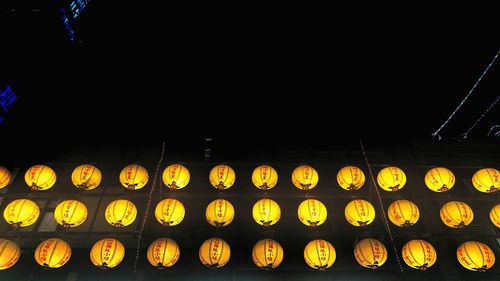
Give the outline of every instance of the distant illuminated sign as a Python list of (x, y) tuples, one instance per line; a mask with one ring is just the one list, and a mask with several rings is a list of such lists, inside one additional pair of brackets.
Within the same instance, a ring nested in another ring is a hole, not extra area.
[(74, 19), (76, 19), (83, 11), (91, 0), (74, 0), (70, 2), (69, 7), (69, 11), (71, 12), (73, 20)]
[(9, 108), (11, 107), (13, 102), (17, 99), (17, 97), (9, 86), (7, 84), (7, 88), (3, 91), (0, 92), (0, 122), (1, 124), (3, 122), (4, 118), (1, 114), (4, 114), (9, 112)]

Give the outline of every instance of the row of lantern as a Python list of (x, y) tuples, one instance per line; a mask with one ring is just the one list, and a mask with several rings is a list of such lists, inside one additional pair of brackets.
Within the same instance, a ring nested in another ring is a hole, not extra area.
[[(45, 190), (51, 188), (56, 182), (56, 172), (46, 165), (35, 165), (26, 171), (25, 178), (27, 185), (36, 190)], [(102, 176), (101, 171), (93, 165), (80, 165), (74, 169), (71, 177), (74, 185), (80, 189), (89, 190), (94, 189), (99, 186)], [(455, 176), (449, 169), (441, 167), (429, 169), (424, 178), (426, 186), (431, 190), (437, 192), (445, 192), (451, 189), (455, 183)], [(121, 171), (119, 177), (121, 183), (125, 188), (134, 190), (143, 188), (148, 183), (149, 175), (145, 168), (136, 164), (126, 166)], [(476, 172), (472, 178), (472, 184), (477, 190), (487, 193), (495, 192), (500, 189), (500, 172), (492, 168), (485, 168)], [(385, 167), (378, 173), (377, 181), (381, 188), (387, 191), (396, 191), (402, 189), (406, 182), (406, 174), (398, 167)], [(187, 186), (190, 180), (189, 170), (185, 166), (178, 164), (172, 164), (164, 169), (162, 176), (164, 184), (171, 189), (181, 189)], [(345, 190), (356, 190), (362, 187), (365, 181), (365, 175), (359, 167), (347, 166), (340, 169), (337, 175), (338, 184)], [(319, 176), (316, 170), (312, 166), (303, 165), (294, 169), (291, 179), (295, 187), (304, 190), (312, 189), (318, 184)], [(209, 176), (210, 183), (216, 188), (221, 190), (229, 188), (234, 184), (236, 176), (234, 170), (228, 165), (217, 165), (210, 171)], [(257, 188), (265, 190), (273, 188), (277, 184), (278, 175), (274, 167), (263, 165), (256, 168), (252, 174), (252, 182)], [(0, 188), (7, 186), (11, 180), (10, 172), (4, 167), (0, 166)]]
[[(19, 227), (29, 226), (36, 222), (40, 213), (40, 209), (36, 203), (28, 199), (18, 199), (9, 203), (4, 210), (4, 218), (7, 223)], [(87, 209), (84, 203), (76, 200), (65, 200), (57, 205), (54, 212), (54, 218), (56, 222), (64, 227), (76, 227), (82, 224), (87, 218)], [(465, 227), (471, 223), (474, 217), (473, 209), (466, 203), (459, 201), (450, 201), (443, 205), (440, 211), (440, 216), (443, 223), (450, 227), (455, 228)], [(108, 204), (105, 211), (105, 220), (114, 227), (124, 227), (133, 223), (137, 215), (137, 208), (133, 202), (123, 199), (118, 199)], [(397, 200), (388, 205), (387, 216), (394, 225), (401, 227), (407, 227), (413, 225), (419, 220), (420, 214), (418, 207), (412, 202), (408, 200)], [(373, 222), (376, 216), (375, 208), (370, 202), (360, 199), (351, 200), (346, 206), (344, 214), (347, 221), (352, 225), (361, 227), (366, 226)], [(167, 198), (160, 201), (155, 208), (155, 217), (160, 224), (167, 226), (174, 226), (181, 223), (185, 215), (185, 207), (178, 199)], [(222, 227), (230, 224), (234, 220), (235, 209), (230, 201), (223, 199), (216, 199), (208, 204), (205, 214), (207, 222), (214, 226)], [(303, 224), (313, 227), (323, 224), (327, 218), (327, 210), (325, 205), (317, 199), (307, 199), (299, 204), (297, 213), (299, 219)], [(267, 227), (275, 224), (280, 220), (281, 212), (279, 204), (271, 199), (265, 198), (257, 201), (253, 206), (252, 213), (254, 220), (259, 224)], [(491, 209), (489, 216), (491, 220), (496, 227), (500, 228), (500, 203)]]
[[(461, 244), (457, 249), (456, 255), (460, 264), (469, 270), (478, 271), (485, 271), (491, 268), (495, 262), (495, 254), (488, 245), (475, 241), (469, 241)], [(57, 238), (50, 238), (40, 243), (35, 250), (34, 256), (37, 263), (42, 266), (50, 268), (58, 268), (65, 265), (70, 259), (72, 252), (70, 245), (64, 240)], [(93, 245), (90, 251), (90, 260), (94, 265), (104, 269), (119, 266), (125, 255), (125, 247), (120, 241), (112, 238), (106, 238), (98, 241)], [(425, 270), (434, 265), (437, 260), (437, 253), (433, 246), (425, 240), (410, 240), (403, 247), (401, 251), (402, 258), (407, 265), (415, 269)], [(388, 255), (387, 249), (381, 241), (371, 238), (367, 238), (358, 242), (354, 248), (354, 257), (361, 266), (372, 269), (376, 269), (380, 267), (386, 262)], [(147, 251), (147, 259), (152, 266), (160, 268), (172, 267), (179, 259), (181, 251), (179, 245), (173, 240), (169, 238), (160, 238), (150, 244)], [(314, 269), (323, 270), (331, 267), (336, 259), (336, 251), (332, 244), (326, 240), (318, 239), (309, 242), (304, 249), (304, 259), (307, 265)], [(202, 243), (199, 249), (199, 258), (202, 264), (210, 268), (219, 268), (224, 266), (229, 262), (231, 255), (231, 249), (228, 243), (220, 238), (210, 238)], [(252, 260), (258, 267), (269, 270), (278, 267), (284, 259), (283, 247), (277, 241), (270, 239), (262, 239), (255, 244), (252, 250)], [(0, 239), (0, 270), (8, 269), (18, 262), (21, 252), (17, 244), (9, 240)]]

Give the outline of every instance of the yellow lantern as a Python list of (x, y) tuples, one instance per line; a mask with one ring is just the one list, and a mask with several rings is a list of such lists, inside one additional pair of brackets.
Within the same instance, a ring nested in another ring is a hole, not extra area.
[(102, 269), (106, 269), (115, 267), (120, 264), (123, 259), (125, 255), (125, 249), (123, 244), (119, 241), (115, 239), (111, 238), (106, 238), (100, 240), (95, 243), (91, 249), (90, 254), (90, 259), (92, 263)]
[(84, 223), (87, 217), (87, 210), (86, 206), (82, 202), (75, 200), (66, 200), (58, 204), (54, 212), (54, 217), (57, 223), (65, 227), (76, 227)]
[(190, 173), (188, 169), (184, 166), (179, 164), (172, 164), (165, 168), (162, 176), (163, 182), (169, 189), (176, 190), (181, 189), (187, 186), (190, 180)]
[(332, 266), (336, 259), (336, 252), (332, 244), (325, 240), (318, 239), (309, 242), (306, 246), (304, 250), (304, 258), (307, 265), (314, 269), (318, 270), (323, 271)]
[(381, 241), (374, 239), (370, 238), (366, 238), (357, 243), (354, 250), (354, 254), (355, 258), (360, 265), (364, 267), (372, 269), (376, 269), (381, 266), (386, 262), (387, 258), (387, 249)]
[(136, 164), (132, 164), (123, 168), (119, 176), (120, 181), (122, 185), (126, 188), (130, 190), (137, 190), (143, 188), (147, 184), (149, 177), (147, 170), (142, 166)]
[(337, 174), (337, 181), (338, 183), (343, 189), (348, 190), (356, 190), (362, 187), (365, 181), (365, 176), (363, 172), (360, 168), (353, 166), (346, 166), (342, 168), (341, 168)]
[(440, 217), (444, 224), (450, 227), (455, 228), (459, 228), (464, 227), (470, 224), (474, 217), (473, 211), (470, 206), (463, 202), (459, 201), (451, 201), (442, 206), (440, 213)]
[(425, 270), (430, 267), (435, 263), (437, 259), (437, 255), (435, 250), (433, 246), (428, 242), (424, 240), (411, 240), (405, 244), (402, 249), (402, 255), (403, 259), (407, 265), (411, 267), (416, 269)]
[(358, 200), (353, 200), (348, 203), (345, 208), (345, 217), (348, 222), (352, 225), (360, 227), (366, 226), (373, 222), (375, 218), (375, 210), (372, 204), (366, 200), (356, 199)]
[(280, 207), (276, 201), (267, 198), (263, 198), (265, 199), (261, 199), (255, 203), (252, 210), (252, 214), (255, 221), (259, 224), (265, 227), (271, 226), (278, 222), (281, 216), (281, 212)]
[(174, 240), (167, 238), (160, 238), (151, 243), (147, 251), (147, 258), (150, 264), (160, 269), (171, 267), (178, 261), (180, 254), (180, 249), (178, 245)]
[(11, 179), (11, 175), (8, 169), (2, 166), (0, 166), (0, 189), (4, 188), (5, 187), (9, 184)]
[(406, 182), (406, 176), (404, 172), (400, 168), (396, 167), (386, 167), (379, 172), (377, 177), (377, 181), (381, 188), (387, 191), (397, 191), (403, 188)]
[(472, 182), (475, 188), (480, 191), (486, 193), (490, 193), (498, 191), (500, 188), (500, 173), (497, 169), (491, 168), (485, 168), (478, 171), (474, 174), (472, 178)]
[(40, 243), (36, 249), (34, 256), (37, 263), (42, 266), (50, 268), (58, 268), (66, 264), (69, 260), (71, 256), (72, 252), (71, 248), (67, 242), (61, 239), (55, 238), (50, 238)]
[(177, 225), (181, 223), (185, 215), (185, 209), (183, 204), (179, 201), (175, 199), (171, 198), (166, 198), (158, 203), (155, 210), (155, 216), (158, 222), (165, 226), (173, 226)]
[(209, 178), (211, 185), (220, 190), (228, 189), (229, 188), (234, 184), (235, 180), (235, 173), (233, 169), (229, 166), (227, 165), (220, 165), (213, 167), (211, 171), (210, 170)]
[(135, 205), (130, 201), (122, 199), (118, 199), (108, 204), (108, 205), (105, 211), (105, 218), (108, 223), (115, 227), (123, 227), (127, 226), (131, 224), (135, 221), (137, 214), (137, 209)]
[(16, 264), (20, 257), (20, 250), (17, 244), (12, 241), (4, 239), (0, 239), (0, 270), (4, 270), (9, 268)]
[(271, 239), (264, 239), (257, 242), (254, 246), (252, 252), (252, 260), (258, 267), (263, 269), (270, 270), (279, 266), (283, 260), (284, 254), (282, 246), (276, 241)]
[(204, 243), (200, 246), (199, 253), (199, 258), (202, 264), (210, 268), (219, 268), (224, 266), (229, 261), (231, 254), (230, 246), (227, 242), (220, 238), (212, 238), (202, 242)]
[(38, 205), (34, 202), (28, 199), (18, 199), (13, 201), (7, 205), (4, 211), (4, 218), (6, 222), (16, 227), (24, 227), (29, 226), (35, 223), (39, 217), (40, 211)]
[(78, 189), (87, 190), (91, 190), (97, 188), (101, 182), (102, 176), (101, 171), (96, 167), (92, 165), (85, 164), (77, 167), (73, 171), (71, 176), (72, 182)]
[(455, 182), (455, 177), (453, 173), (449, 169), (442, 167), (431, 168), (426, 174), (425, 177), (425, 183), (427, 187), (431, 190), (435, 192), (445, 192), (449, 190), (454, 186)]
[(206, 209), (206, 219), (211, 225), (219, 227), (225, 226), (230, 224), (233, 220), (235, 212), (233, 205), (229, 201), (222, 199), (217, 199), (211, 202), (210, 202)]
[(318, 184), (319, 178), (319, 176), (317, 172), (313, 167), (307, 165), (303, 165), (294, 169), (292, 173), (292, 182), (297, 189), (306, 190), (312, 189)]
[(314, 199), (306, 199), (299, 205), (298, 210), (298, 216), (300, 221), (304, 224), (308, 226), (315, 227), (320, 225), (324, 223), (327, 217), (327, 210), (325, 205), (321, 201)]
[(273, 167), (266, 165), (261, 165), (254, 169), (253, 173), (252, 174), (252, 181), (254, 185), (258, 188), (263, 190), (267, 190), (272, 188), (276, 186), (278, 179), (278, 175), (276, 171)]
[(31, 189), (36, 190), (46, 190), (51, 188), (55, 183), (57, 178), (54, 170), (47, 166), (43, 165), (35, 165), (28, 169), (25, 175), (25, 182)]
[(500, 204), (498, 204), (492, 208), (490, 212), (490, 218), (493, 223), (496, 227), (500, 228)]
[(494, 253), (491, 248), (487, 245), (483, 243), (475, 241), (469, 241), (460, 245), (457, 249), (457, 258), (460, 264), (464, 267), (469, 270), (475, 271), (484, 272), (491, 268), (495, 262), (495, 257)]
[(388, 216), (390, 221), (395, 225), (401, 227), (408, 227), (414, 225), (419, 219), (419, 210), (417, 206), (412, 202), (408, 200), (396, 200), (389, 205), (387, 216)]

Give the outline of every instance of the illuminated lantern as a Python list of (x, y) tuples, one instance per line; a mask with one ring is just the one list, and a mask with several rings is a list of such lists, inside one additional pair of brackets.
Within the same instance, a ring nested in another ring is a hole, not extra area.
[(115, 239), (110, 238), (106, 238), (100, 240), (95, 243), (91, 249), (90, 254), (90, 259), (92, 263), (102, 269), (106, 269), (115, 267), (120, 264), (123, 259), (125, 255), (125, 249), (123, 244), (119, 241)]
[(416, 269), (425, 270), (430, 267), (435, 263), (437, 259), (437, 255), (435, 250), (433, 246), (428, 242), (424, 240), (411, 240), (405, 244), (402, 249), (402, 255), (403, 259), (407, 265), (411, 267)]
[(259, 224), (265, 227), (271, 226), (278, 222), (281, 216), (281, 212), (280, 207), (276, 201), (269, 199), (265, 198), (261, 199), (255, 203), (252, 210), (252, 214), (255, 221)]
[(254, 263), (260, 268), (268, 270), (278, 267), (281, 263), (283, 259), (284, 255), (283, 249), (281, 245), (277, 241), (270, 239), (264, 239), (257, 242), (254, 246), (252, 252), (252, 258)]
[(66, 264), (69, 260), (71, 256), (72, 252), (71, 248), (67, 242), (61, 239), (55, 238), (50, 238), (40, 243), (36, 249), (34, 256), (37, 263), (42, 266), (50, 268), (58, 268)]
[(76, 227), (84, 223), (87, 217), (87, 209), (85, 205), (81, 202), (76, 200), (66, 200), (58, 204), (54, 212), (54, 217), (57, 223), (65, 227)]
[(336, 259), (336, 252), (332, 244), (325, 240), (318, 239), (309, 242), (306, 246), (304, 250), (304, 258), (307, 265), (314, 269), (322, 271), (332, 266)]
[(20, 250), (17, 244), (12, 241), (4, 239), (0, 239), (0, 270), (4, 270), (9, 268), (16, 264), (20, 257)]
[(317, 172), (313, 167), (305, 165), (303, 165), (294, 169), (292, 173), (292, 182), (297, 189), (306, 190), (312, 189), (318, 184), (319, 178), (319, 176)]
[(254, 169), (254, 170), (252, 174), (252, 181), (255, 186), (260, 189), (265, 190), (270, 189), (276, 186), (278, 179), (278, 175), (276, 171), (273, 167), (267, 165), (263, 165)]
[(390, 221), (395, 225), (401, 227), (408, 227), (414, 225), (419, 219), (419, 210), (417, 206), (412, 202), (408, 200), (396, 200), (389, 205), (387, 216), (388, 216)]
[(120, 173), (119, 178), (122, 185), (126, 188), (130, 190), (137, 190), (143, 188), (147, 184), (149, 177), (147, 170), (142, 166), (135, 164), (124, 167)]
[(460, 245), (457, 249), (457, 258), (460, 264), (464, 267), (469, 270), (475, 271), (484, 272), (491, 268), (495, 262), (495, 257), (494, 253), (491, 248), (487, 245), (483, 243), (475, 241), (469, 241)]
[(31, 189), (36, 190), (46, 190), (51, 188), (55, 183), (57, 178), (54, 170), (47, 166), (43, 165), (35, 165), (28, 169), (25, 175), (25, 182)]
[(446, 192), (454, 186), (455, 182), (455, 177), (453, 173), (449, 169), (441, 167), (437, 167), (432, 169), (431, 169), (426, 173), (425, 178), (425, 183), (427, 187), (431, 190), (435, 192)]
[(366, 238), (357, 243), (354, 250), (354, 254), (355, 258), (360, 265), (364, 267), (372, 269), (376, 269), (381, 266), (386, 262), (387, 258), (387, 249), (381, 241), (374, 239), (370, 238)]
[(356, 199), (358, 200), (353, 200), (348, 203), (345, 208), (345, 217), (348, 222), (352, 225), (361, 227), (369, 225), (375, 218), (375, 210), (372, 204), (366, 200)]
[(158, 222), (165, 226), (173, 226), (177, 225), (182, 222), (185, 215), (185, 209), (183, 204), (179, 201), (175, 199), (171, 198), (166, 198), (158, 203), (155, 210), (155, 216)]
[(486, 193), (490, 193), (498, 191), (500, 188), (500, 173), (497, 169), (491, 168), (485, 168), (478, 171), (474, 174), (472, 178), (472, 182), (475, 188), (480, 191)]
[(337, 179), (338, 183), (343, 189), (348, 190), (356, 190), (362, 187), (365, 181), (365, 176), (363, 172), (360, 168), (353, 166), (346, 166), (339, 170), (337, 174)]
[(404, 172), (400, 168), (396, 167), (386, 167), (380, 171), (377, 177), (377, 181), (381, 188), (387, 191), (397, 191), (403, 188), (406, 182), (406, 176)]
[(233, 205), (229, 201), (222, 199), (217, 199), (211, 202), (210, 202), (206, 209), (206, 218), (209, 223), (214, 226), (220, 227), (228, 225), (232, 222), (234, 217), (235, 211)]
[(490, 218), (493, 223), (496, 227), (500, 228), (500, 204), (498, 204), (492, 208), (490, 212)]
[(199, 258), (202, 264), (210, 268), (218, 268), (222, 267), (229, 261), (231, 254), (230, 246), (227, 242), (222, 239), (218, 238), (212, 238), (202, 242), (204, 243), (200, 246), (199, 253)]
[(299, 205), (298, 210), (298, 216), (300, 221), (304, 224), (308, 226), (315, 227), (320, 225), (324, 223), (327, 217), (327, 211), (326, 207), (323, 203), (318, 200), (314, 199), (306, 199)]
[(2, 166), (0, 166), (0, 189), (4, 188), (5, 187), (9, 184), (11, 179), (11, 175), (8, 169)]
[(190, 180), (190, 173), (188, 169), (184, 166), (179, 164), (172, 164), (165, 168), (162, 175), (163, 183), (169, 188), (174, 190), (181, 189), (187, 186)]
[(178, 245), (174, 240), (167, 238), (160, 238), (151, 243), (147, 251), (147, 258), (150, 264), (160, 269), (171, 267), (178, 261), (180, 254), (180, 249)]
[(7, 205), (4, 211), (4, 218), (6, 222), (16, 227), (24, 227), (29, 226), (35, 223), (39, 217), (40, 211), (39, 207), (35, 202), (28, 199), (18, 199), (13, 201)]
[(209, 180), (212, 185), (213, 186), (218, 189), (222, 190), (230, 188), (234, 183), (235, 181), (235, 173), (233, 169), (229, 166), (227, 165), (219, 165), (214, 167), (213, 167), (209, 175)]
[(440, 216), (443, 223), (450, 227), (455, 228), (459, 228), (464, 227), (468, 225), (473, 221), (474, 215), (472, 210), (470, 206), (463, 202), (459, 201), (451, 201), (442, 206), (440, 212)]
[(91, 190), (97, 188), (101, 182), (102, 176), (101, 171), (96, 167), (92, 165), (85, 164), (77, 167), (73, 170), (71, 178), (73, 183), (77, 188), (84, 190)]
[(108, 204), (108, 205), (105, 211), (105, 218), (108, 223), (115, 227), (123, 227), (127, 226), (131, 224), (135, 221), (137, 214), (137, 209), (135, 205), (130, 201), (122, 199), (118, 199)]

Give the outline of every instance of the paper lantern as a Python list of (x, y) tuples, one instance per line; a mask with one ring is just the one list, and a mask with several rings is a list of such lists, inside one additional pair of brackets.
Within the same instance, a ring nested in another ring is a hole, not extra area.
[(126, 188), (130, 190), (137, 190), (143, 188), (147, 184), (149, 177), (147, 170), (142, 166), (135, 164), (124, 167), (120, 173), (119, 178), (122, 185)]
[(470, 206), (463, 202), (459, 201), (451, 201), (442, 206), (440, 212), (440, 216), (443, 223), (450, 227), (455, 228), (459, 228), (464, 227), (470, 224), (474, 217), (473, 211)]
[(457, 249), (457, 258), (460, 264), (464, 267), (469, 270), (475, 271), (484, 272), (491, 268), (495, 262), (495, 257), (494, 253), (491, 248), (487, 245), (483, 243), (475, 241), (469, 241), (460, 245)]
[(160, 238), (151, 243), (147, 251), (147, 258), (150, 264), (160, 269), (171, 267), (178, 261), (180, 254), (180, 249), (178, 245), (174, 240), (167, 238)]
[(273, 167), (266, 165), (261, 165), (254, 169), (253, 173), (252, 174), (252, 181), (254, 185), (258, 188), (263, 190), (267, 190), (272, 188), (276, 186), (278, 179), (278, 175), (276, 171)]
[(16, 264), (20, 257), (20, 250), (17, 244), (12, 241), (4, 239), (0, 239), (0, 270), (4, 270), (9, 268)]
[(40, 211), (39, 207), (35, 202), (28, 199), (18, 199), (13, 201), (7, 205), (4, 211), (4, 218), (6, 222), (16, 227), (24, 227), (29, 226), (35, 223), (39, 217)]
[(37, 263), (42, 266), (49, 268), (58, 268), (66, 264), (69, 260), (71, 256), (72, 252), (71, 248), (67, 242), (61, 239), (55, 238), (50, 238), (40, 243), (36, 249), (34, 256)]
[(408, 227), (414, 225), (419, 219), (420, 214), (417, 206), (412, 202), (408, 200), (396, 200), (390, 204), (388, 208), (387, 215), (392, 223), (397, 226), (402, 227)]
[(363, 172), (360, 168), (353, 166), (346, 166), (342, 168), (341, 168), (337, 174), (337, 181), (338, 183), (343, 189), (351, 191), (352, 190), (356, 190), (362, 187), (365, 181), (365, 176)]
[(381, 188), (387, 191), (397, 191), (403, 188), (406, 182), (406, 176), (404, 172), (400, 168), (396, 167), (385, 167), (378, 173), (377, 180), (378, 183)]
[(435, 192), (445, 192), (449, 190), (454, 186), (455, 182), (455, 177), (453, 173), (449, 169), (441, 167), (437, 167), (429, 170), (426, 174), (424, 179), (427, 187), (431, 190)]
[(385, 263), (387, 259), (387, 249), (381, 241), (374, 239), (370, 238), (366, 238), (357, 243), (354, 250), (354, 255), (356, 260), (361, 266), (372, 269), (377, 269)]
[(312, 189), (318, 184), (319, 178), (319, 176), (317, 172), (313, 167), (305, 165), (303, 165), (294, 169), (292, 173), (292, 182), (297, 189), (306, 190)]
[(281, 211), (280, 207), (276, 201), (269, 199), (265, 198), (261, 199), (255, 203), (252, 210), (252, 214), (255, 221), (259, 224), (265, 227), (271, 226), (278, 222), (281, 216)]
[(498, 204), (492, 208), (490, 212), (490, 218), (492, 222), (496, 227), (500, 228), (500, 204)]
[(175, 199), (171, 198), (166, 198), (158, 203), (155, 210), (155, 216), (158, 222), (165, 226), (173, 226), (177, 225), (181, 223), (185, 215), (185, 209), (183, 204), (179, 201)]
[(353, 200), (348, 203), (345, 208), (345, 217), (348, 222), (352, 225), (360, 227), (366, 226), (373, 222), (375, 218), (375, 210), (372, 204), (366, 200), (356, 199), (358, 200)]
[(473, 175), (472, 180), (473, 186), (478, 190), (485, 193), (490, 193), (498, 191), (500, 188), (500, 173), (497, 169), (491, 168), (485, 168), (478, 171)]
[(163, 182), (169, 189), (176, 190), (181, 189), (187, 186), (190, 180), (190, 173), (188, 169), (184, 166), (179, 164), (172, 164), (165, 168), (162, 176)]
[(229, 166), (227, 165), (219, 165), (214, 167), (213, 167), (209, 174), (209, 180), (212, 185), (216, 188), (220, 190), (228, 189), (229, 188), (234, 184), (235, 180), (235, 173), (233, 169)]
[(76, 227), (84, 223), (87, 217), (87, 209), (84, 203), (76, 200), (65, 200), (58, 204), (54, 212), (54, 217), (57, 223), (65, 227)]
[(318, 270), (323, 271), (332, 266), (336, 259), (336, 252), (332, 244), (325, 240), (318, 239), (309, 242), (306, 246), (304, 250), (304, 258), (307, 265), (314, 269)]
[(435, 250), (433, 246), (428, 242), (424, 240), (411, 240), (405, 244), (402, 249), (402, 255), (403, 259), (407, 265), (411, 267), (416, 269), (425, 270), (432, 266), (437, 260), (437, 255)]
[(136, 218), (137, 214), (137, 209), (135, 205), (130, 201), (122, 199), (118, 199), (109, 203), (105, 211), (105, 218), (108, 223), (115, 227), (123, 227), (128, 226), (134, 222)]
[(212, 226), (222, 227), (230, 224), (233, 220), (235, 212), (233, 205), (229, 201), (222, 199), (217, 199), (211, 202), (210, 202), (206, 209), (206, 219)]
[(258, 267), (263, 269), (270, 270), (279, 266), (283, 260), (284, 254), (282, 246), (276, 241), (271, 239), (264, 239), (257, 242), (254, 246), (252, 252), (252, 260)]
[(8, 169), (2, 166), (0, 166), (0, 189), (4, 188), (5, 187), (10, 183), (11, 179), (11, 174)]
[(101, 182), (102, 178), (101, 172), (97, 167), (88, 164), (84, 164), (77, 167), (73, 171), (71, 176), (72, 182), (78, 189), (87, 190), (91, 190), (97, 188)]
[(43, 165), (35, 165), (28, 169), (25, 175), (25, 182), (31, 189), (36, 190), (46, 190), (51, 188), (55, 183), (57, 178), (54, 170), (47, 166)]
[(98, 267), (102, 269), (114, 268), (119, 265), (122, 261), (125, 255), (125, 249), (123, 244), (119, 241), (115, 239), (111, 238), (107, 238), (97, 241), (92, 247), (90, 253), (90, 259), (93, 264)]
[(298, 216), (300, 221), (304, 224), (308, 226), (315, 227), (320, 225), (324, 223), (327, 217), (327, 210), (325, 205), (321, 201), (314, 199), (306, 199), (299, 205), (298, 210)]
[(204, 243), (200, 246), (199, 253), (199, 258), (202, 264), (210, 268), (218, 268), (222, 267), (227, 264), (230, 258), (231, 254), (230, 246), (227, 242), (220, 238), (212, 238), (202, 242)]

